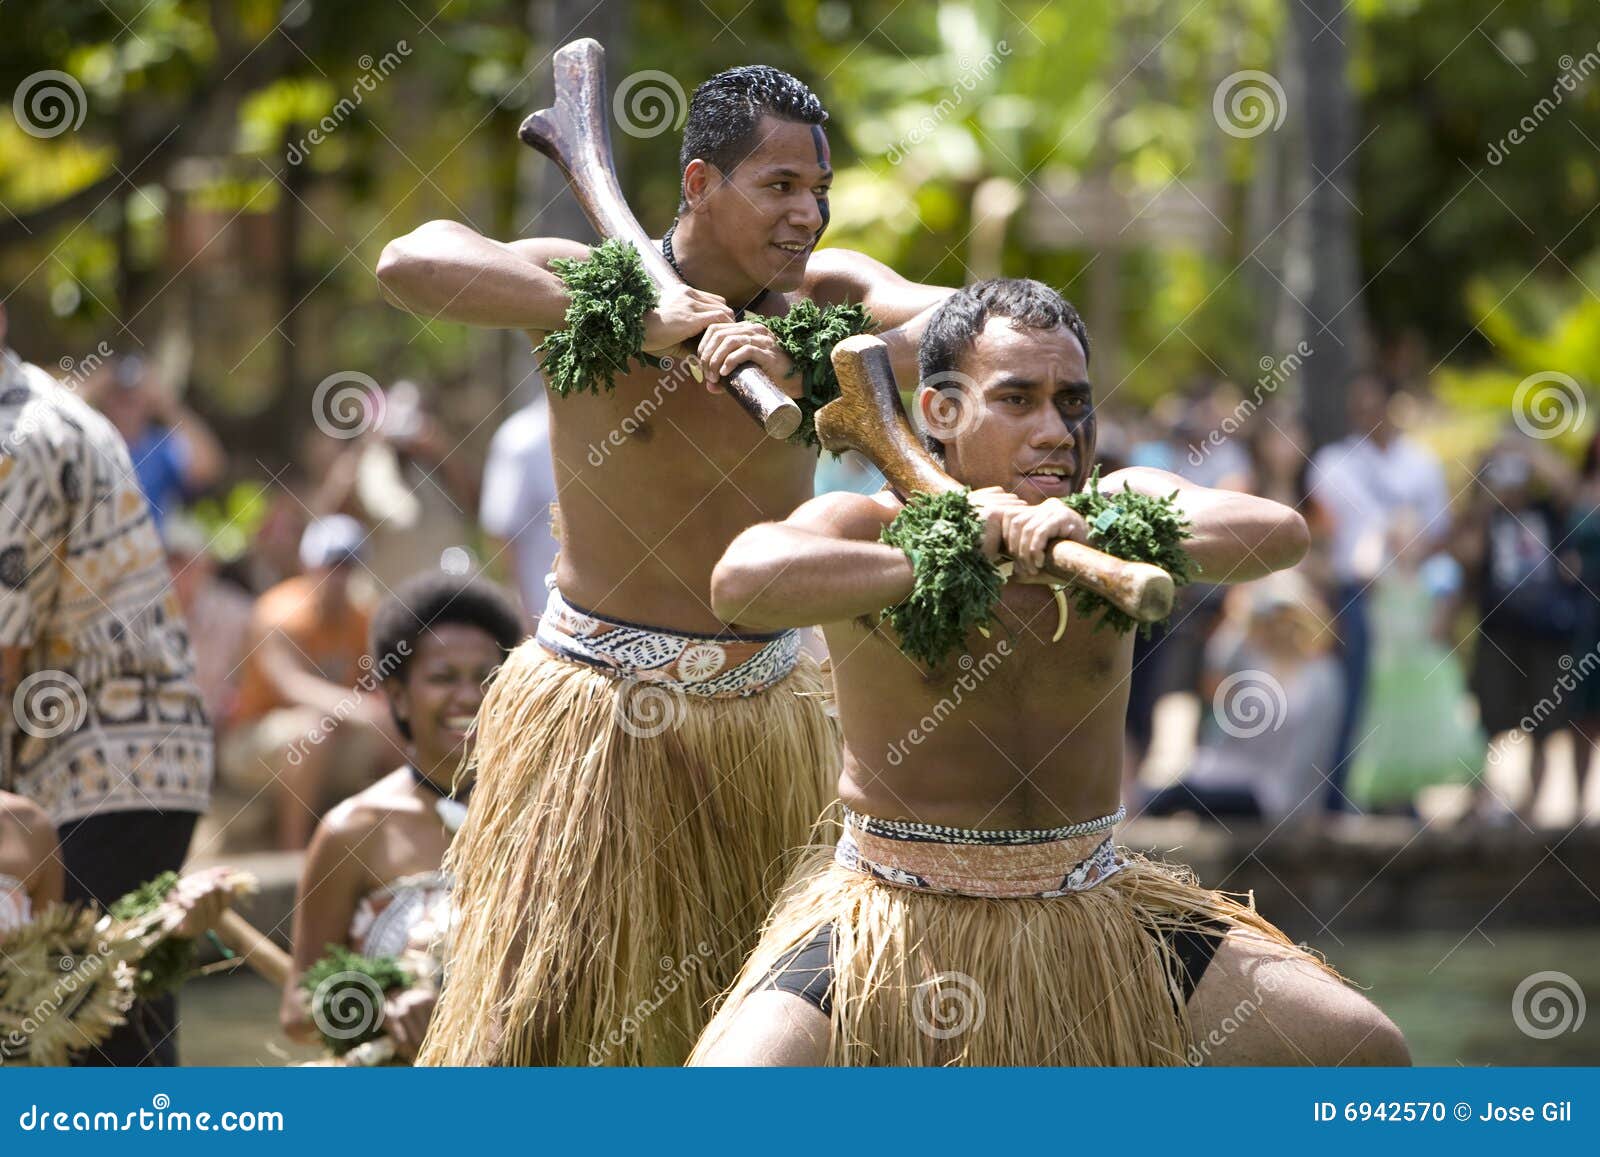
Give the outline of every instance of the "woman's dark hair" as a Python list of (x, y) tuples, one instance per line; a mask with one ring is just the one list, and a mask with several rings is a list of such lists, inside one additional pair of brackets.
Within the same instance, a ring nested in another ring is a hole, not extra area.
[(696, 89), (690, 101), (680, 154), (680, 177), (691, 161), (698, 158), (716, 166), (722, 173), (730, 173), (757, 147), (756, 132), (764, 114), (801, 124), (822, 125), (829, 118), (819, 99), (804, 83), (788, 73), (762, 64), (731, 68), (708, 79)]
[[(445, 624), (460, 624), (478, 628), (495, 640), (503, 659), (526, 637), (519, 608), (504, 589), (484, 579), (428, 570), (405, 579), (379, 607), (370, 626), (368, 650), (374, 666), (383, 679), (402, 681), (421, 637), (430, 629)], [(411, 739), (410, 726), (396, 716), (395, 722), (402, 736)]]
[[(1055, 290), (1035, 280), (999, 278), (977, 282), (953, 293), (938, 306), (923, 332), (918, 352), (920, 382), (955, 371), (960, 358), (972, 349), (990, 317), (1008, 318), (1016, 327), (1045, 331), (1064, 326), (1075, 336), (1083, 349), (1086, 366), (1090, 356), (1090, 340), (1085, 326), (1076, 309)], [(929, 436), (926, 440), (929, 450), (942, 454), (943, 444)]]

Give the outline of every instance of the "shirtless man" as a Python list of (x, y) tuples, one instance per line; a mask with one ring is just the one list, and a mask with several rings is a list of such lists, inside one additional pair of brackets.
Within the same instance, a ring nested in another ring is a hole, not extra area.
[[(936, 311), (921, 341), (921, 380), (971, 379), (964, 398), (920, 388), (916, 404), (924, 426), (953, 432), (938, 446), (949, 474), (967, 485), (984, 529), (983, 554), (1016, 560), (988, 639), (972, 632), (963, 655), (930, 672), (906, 657), (877, 613), (911, 594), (914, 568), (905, 553), (878, 540), (904, 504), (895, 493), (822, 495), (781, 521), (744, 531), (716, 567), (711, 594), (719, 616), (753, 631), (821, 621), (827, 634), (846, 749), (839, 791), (847, 813), (844, 839), (799, 866), (750, 962), (697, 1048), (694, 1061), (707, 1064), (1406, 1064), (1403, 1038), (1375, 1007), (1249, 908), (1195, 885), (1185, 873), (1114, 846), (1109, 830), (1122, 816), (1119, 783), (1132, 637), (1096, 629), (1095, 616), (1072, 616), (1056, 643), (1057, 607), (1040, 569), (1051, 539), (1086, 540), (1085, 521), (1058, 499), (1084, 486), (1096, 456), (1088, 336), (1073, 308), (1037, 281), (995, 281), (964, 288)], [(1133, 468), (1109, 475), (1101, 491), (1172, 495), (1193, 529), (1184, 545), (1208, 582), (1241, 582), (1296, 564), (1309, 545), (1304, 521), (1289, 508), (1241, 493), (1200, 488), (1163, 471)]]
[[(926, 314), (949, 290), (911, 283), (859, 252), (814, 249), (827, 224), (831, 163), (821, 103), (801, 82), (774, 69), (754, 65), (718, 74), (694, 92), (684, 130), (680, 214), (662, 243), (688, 284), (668, 290), (645, 318), (645, 352), (663, 352), (699, 336), (705, 388), (680, 366), (619, 373), (614, 391), (550, 398), (550, 431), (560, 508), (560, 555), (538, 635), (512, 656), (482, 709), (474, 808), (451, 853), (464, 915), (423, 1063), (681, 1063), (703, 1024), (710, 1001), (733, 977), (773, 896), (772, 863), (804, 839), (833, 790), (838, 734), (822, 710), (819, 674), (794, 632), (733, 636), (709, 602), (711, 567), (737, 532), (790, 511), (811, 494), (816, 452), (766, 437), (720, 388), (720, 379), (750, 361), (797, 397), (802, 385), (769, 331), (747, 315), (783, 315), (797, 299), (864, 304), (907, 367)], [(389, 299), (417, 313), (480, 326), (523, 329), (536, 342), (563, 325), (568, 296), (550, 261), (587, 256), (586, 246), (561, 237), (494, 242), (457, 223), (433, 222), (388, 245), (377, 272)], [(662, 960), (684, 981), (662, 1004)], [(654, 1009), (643, 1030), (629, 1028), (642, 1004)]]

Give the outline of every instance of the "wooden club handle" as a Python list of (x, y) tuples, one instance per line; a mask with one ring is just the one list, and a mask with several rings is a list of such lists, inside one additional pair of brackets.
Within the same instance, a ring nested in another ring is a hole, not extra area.
[[(629, 241), (635, 246), (652, 281), (661, 289), (683, 283), (628, 208), (615, 171), (605, 108), (604, 48), (592, 38), (582, 38), (564, 45), (554, 56), (554, 105), (527, 116), (519, 129), (519, 138), (560, 166), (584, 212), (600, 237)], [(770, 437), (783, 439), (794, 433), (802, 420), (798, 405), (753, 363), (744, 363), (722, 382), (725, 389)], [(694, 356), (685, 346), (673, 352), (675, 356)]]
[[(940, 493), (962, 487), (942, 470), (910, 424), (902, 405), (885, 342), (871, 335), (859, 335), (840, 342), (831, 353), (842, 395), (816, 413), (815, 422), (822, 448), (835, 453), (851, 448), (871, 459), (900, 493)], [(1175, 585), (1170, 575), (1153, 565), (1120, 559), (1085, 545), (1063, 539), (1050, 544), (1048, 569), (1059, 579), (1091, 589), (1139, 622), (1157, 622), (1171, 614)]]
[(246, 964), (275, 986), (283, 987), (294, 970), (291, 957), (232, 908), (225, 911), (213, 930), (219, 939)]

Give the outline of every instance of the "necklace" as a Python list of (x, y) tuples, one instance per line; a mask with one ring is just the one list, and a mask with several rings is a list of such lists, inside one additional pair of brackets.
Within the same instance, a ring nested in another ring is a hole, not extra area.
[(469, 783), (462, 789), (459, 798), (452, 797), (452, 793), (436, 784), (413, 765), (407, 766), (415, 784), (435, 796), (435, 811), (449, 834), (453, 836), (466, 820), (468, 803), (474, 783)]
[[(662, 255), (675, 272), (687, 285), (687, 280), (676, 260), (672, 240), (678, 221), (675, 219), (665, 232), (661, 242)], [(747, 312), (752, 310), (766, 295), (767, 291), (764, 287), (744, 306), (735, 309), (734, 313), (735, 321), (743, 321)]]

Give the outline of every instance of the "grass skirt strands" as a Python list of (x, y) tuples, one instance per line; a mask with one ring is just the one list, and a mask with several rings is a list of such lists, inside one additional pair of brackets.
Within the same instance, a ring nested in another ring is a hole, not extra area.
[[(1183, 928), (1207, 929), (1209, 920), (1252, 931), (1314, 960), (1251, 907), (1199, 885), (1187, 869), (1150, 860), (1115, 845), (1112, 860), (1096, 855), (1110, 837), (1081, 832), (1030, 843), (1008, 831), (1006, 842), (952, 842), (986, 833), (916, 826), (911, 838), (883, 822), (850, 815), (841, 849), (814, 849), (794, 871), (753, 955), (702, 1039), (700, 1052), (714, 1044), (750, 993), (762, 990), (775, 965), (830, 923), (834, 928), (830, 1064), (858, 1066), (1184, 1065), (1192, 1042), (1172, 935)], [(954, 893), (956, 885), (981, 895)]]
[[(783, 879), (784, 854), (807, 843), (836, 788), (841, 748), (834, 723), (823, 712), (821, 679), (814, 660), (796, 654), (794, 669), (759, 694), (718, 698), (686, 693), (592, 661), (561, 659), (536, 639), (516, 649), (498, 674), (480, 711), (475, 749), (477, 776), (469, 814), (447, 857), (458, 912), (442, 993), (419, 1064), (680, 1065), (750, 949)], [(716, 678), (702, 653), (693, 670)], [(708, 640), (656, 634), (695, 647)], [(590, 635), (588, 648), (604, 647), (605, 638)], [(682, 654), (671, 667), (683, 675)]]

